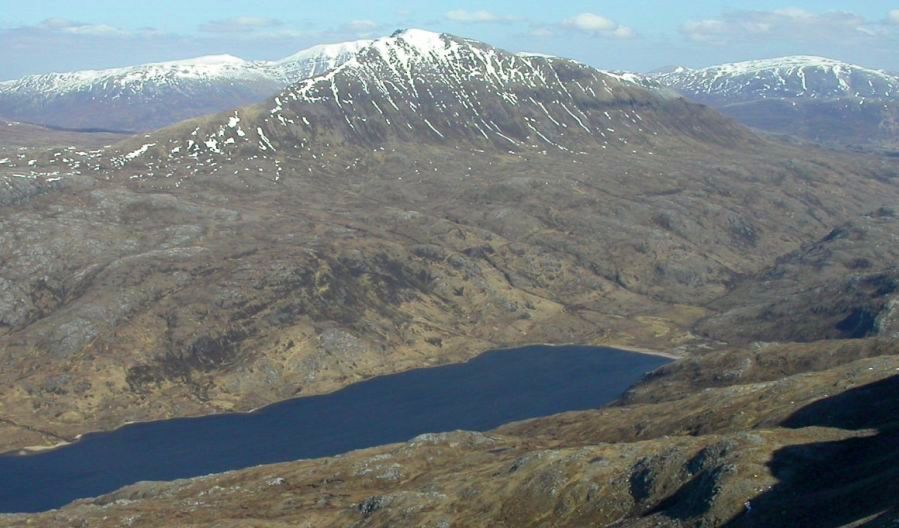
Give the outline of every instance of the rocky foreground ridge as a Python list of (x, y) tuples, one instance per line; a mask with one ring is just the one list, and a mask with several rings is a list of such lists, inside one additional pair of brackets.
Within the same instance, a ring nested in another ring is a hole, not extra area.
[(708, 353), (663, 368), (633, 390), (617, 405), (596, 411), (572, 413), (510, 425), (486, 434), (461, 432), (423, 435), (407, 443), (350, 453), (340, 457), (267, 466), (173, 483), (141, 483), (101, 498), (77, 502), (55, 513), (0, 517), (2, 526), (68, 526), (79, 522), (98, 527), (213, 526), (359, 526), (492, 526), (741, 527), (758, 526), (887, 527), (899, 520), (897, 505), (897, 412), (899, 405), (899, 349), (894, 341), (868, 340), (742, 348)]

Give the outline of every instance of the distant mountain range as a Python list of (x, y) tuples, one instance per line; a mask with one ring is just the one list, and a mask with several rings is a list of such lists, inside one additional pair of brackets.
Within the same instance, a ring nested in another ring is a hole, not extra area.
[(675, 90), (692, 100), (712, 106), (743, 123), (756, 129), (779, 134), (785, 134), (816, 142), (845, 145), (873, 145), (899, 149), (899, 76), (884, 71), (870, 69), (821, 57), (798, 56), (727, 64), (700, 69), (676, 68), (646, 76), (646, 82), (658, 83)]
[[(105, 70), (37, 75), (0, 83), (0, 115), (8, 119), (62, 128), (141, 132), (161, 128), (192, 117), (220, 112), (262, 101), (297, 82), (322, 74), (350, 60), (374, 41), (363, 40), (312, 47), (279, 61), (248, 61), (225, 55)], [(899, 76), (821, 57), (799, 56), (720, 65), (699, 69), (672, 67), (649, 74), (619, 73), (616, 79), (659, 91), (669, 90), (713, 107), (755, 129), (821, 143), (899, 148)], [(548, 58), (535, 53), (521, 56)]]
[(752, 61), (721, 65), (700, 69), (676, 68), (669, 72), (655, 75), (655, 79), (700, 102), (712, 104), (726, 104), (776, 98), (830, 99), (837, 98), (881, 99), (899, 97), (899, 78), (883, 71), (869, 69), (821, 57), (796, 56), (775, 59)]
[(142, 65), (122, 68), (36, 75), (0, 83), (0, 114), (7, 119), (70, 129), (99, 129), (119, 131), (144, 131), (160, 128), (182, 120), (259, 102), (300, 80), (323, 73), (344, 62), (371, 41), (362, 40), (337, 44), (316, 46), (278, 61), (248, 61), (228, 55), (209, 56), (186, 60)]

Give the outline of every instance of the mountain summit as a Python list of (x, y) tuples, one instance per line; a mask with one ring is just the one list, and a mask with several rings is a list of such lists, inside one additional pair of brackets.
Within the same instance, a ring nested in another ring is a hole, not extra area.
[(656, 135), (722, 142), (750, 139), (750, 134), (714, 113), (643, 88), (617, 75), (605, 73), (573, 61), (540, 56), (520, 56), (468, 39), (413, 29), (371, 42), (334, 69), (296, 83), (266, 103), (226, 115), (165, 130), (135, 144), (136, 150), (125, 152), (119, 160), (121, 164), (211, 156), (231, 160), (250, 152), (268, 158), (280, 151), (297, 152), (334, 157), (333, 142), (354, 148), (380, 147), (393, 142), (466, 145), (503, 151), (551, 151), (575, 153), (588, 146), (636, 153), (650, 148)]

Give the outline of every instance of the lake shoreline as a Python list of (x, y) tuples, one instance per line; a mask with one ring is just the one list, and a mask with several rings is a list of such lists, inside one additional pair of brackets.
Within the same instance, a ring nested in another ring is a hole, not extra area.
[(19, 476), (0, 483), (0, 512), (37, 512), (60, 507), (76, 499), (101, 496), (139, 481), (170, 481), (276, 463), (333, 456), (352, 451), (407, 441), (422, 434), (455, 431), (487, 432), (510, 423), (568, 412), (599, 408), (614, 401), (644, 376), (672, 359), (601, 346), (582, 345), (565, 347), (536, 346), (488, 351), (464, 363), (455, 363), (373, 378), (326, 395), (287, 400), (253, 413), (235, 413), (130, 424), (112, 432), (87, 434), (72, 443), (28, 450), (26, 455), (0, 457), (0, 473)]
[(487, 354), (491, 352), (521, 349), (531, 347), (564, 348), (575, 347), (584, 347), (600, 349), (610, 349), (619, 351), (664, 358), (675, 360), (681, 360), (687, 356), (662, 351), (622, 344), (616, 344), (599, 342), (591, 344), (569, 343), (560, 344), (556, 343), (532, 343), (491, 349), (469, 359), (469, 361), (478, 357), (483, 354)]
[(456, 365), (464, 365), (491, 353), (524, 349), (532, 347), (559, 348), (584, 347), (600, 349), (608, 349), (625, 352), (669, 359), (674, 361), (682, 359), (684, 356), (661, 351), (627, 345), (602, 343), (592, 344), (568, 343), (530, 343), (505, 347), (501, 346), (484, 350), (461, 361), (417, 367), (392, 373), (379, 375), (356, 381), (348, 385), (326, 392), (310, 394), (303, 396), (274, 402), (245, 411), (228, 411), (203, 415), (179, 416), (157, 420), (135, 421), (128, 421), (114, 428), (106, 430), (89, 431), (78, 435), (71, 441), (61, 441), (51, 445), (26, 446), (12, 450), (0, 453), (0, 457), (27, 457), (52, 451), (76, 444), (85, 436), (89, 435), (114, 433), (128, 426), (138, 424), (147, 424), (164, 421), (218, 416), (239, 415), (250, 415), (258, 413), (270, 407), (299, 399), (329, 395), (344, 390), (352, 385), (384, 377), (399, 375), (414, 371)]
[(672, 353), (625, 345), (610, 344), (608, 345), (597, 345), (597, 346), (615, 349), (618, 350), (640, 354), (666, 358), (674, 360), (679, 360), (684, 359), (685, 356)]

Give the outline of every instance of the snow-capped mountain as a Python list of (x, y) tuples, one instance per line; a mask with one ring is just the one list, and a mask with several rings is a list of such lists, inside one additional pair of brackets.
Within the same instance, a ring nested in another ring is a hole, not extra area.
[[(573, 61), (532, 55), (520, 56), (475, 41), (419, 30), (405, 30), (373, 42), (336, 68), (294, 84), (265, 103), (209, 119), (189, 121), (124, 144), (104, 162), (107, 168), (139, 171), (131, 177), (142, 178), (158, 174), (176, 174), (186, 178), (209, 169), (215, 171), (249, 158), (256, 168), (266, 167), (280, 177), (281, 171), (347, 169), (359, 162), (359, 156), (382, 151), (389, 145), (414, 145), (418, 148), (455, 146), (485, 152), (575, 155), (585, 150), (616, 151), (632, 155), (652, 151), (659, 138), (735, 144), (755, 137), (717, 113), (677, 98), (668, 98), (621, 78)], [(289, 167), (278, 164), (285, 155), (293, 160)]]
[(293, 83), (324, 72), (341, 64), (372, 41), (362, 41), (317, 46), (278, 61), (247, 61), (229, 55), (209, 56), (192, 59), (111, 69), (37, 75), (0, 83), (0, 114), (12, 119), (57, 127), (120, 130), (148, 130), (162, 127), (187, 118), (218, 112), (261, 101)]
[(6, 93), (16, 90), (27, 91), (48, 96), (59, 96), (69, 93), (101, 88), (113, 92), (118, 97), (136, 94), (152, 86), (174, 85), (179, 83), (200, 82), (217, 82), (225, 79), (266, 80), (270, 77), (261, 63), (251, 63), (230, 55), (217, 55), (184, 60), (149, 64), (131, 67), (102, 70), (89, 70), (66, 73), (54, 73), (29, 76), (19, 80), (0, 83), (0, 88)]
[(772, 133), (789, 135), (816, 142), (841, 145), (856, 145), (899, 148), (899, 77), (890, 73), (819, 57), (797, 56), (714, 66), (696, 70), (680, 67), (646, 76), (644, 84), (655, 82), (671, 88), (689, 99), (710, 105), (748, 126)]
[(713, 103), (718, 101), (731, 102), (762, 99), (781, 98), (827, 99), (848, 97), (864, 99), (886, 99), (899, 97), (899, 78), (883, 71), (870, 69), (821, 57), (797, 56), (720, 65), (696, 70), (680, 68), (653, 76), (658, 81), (692, 98)]

